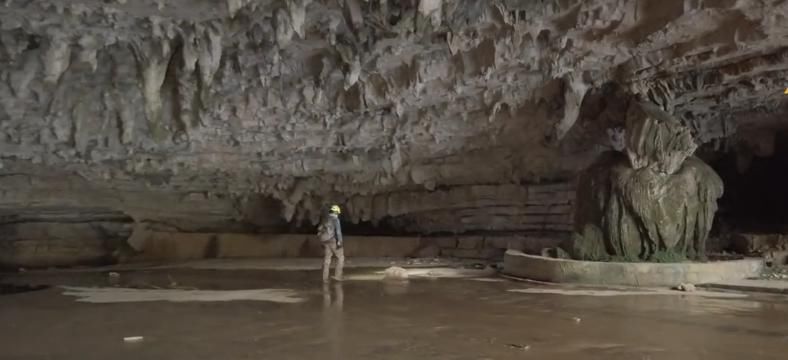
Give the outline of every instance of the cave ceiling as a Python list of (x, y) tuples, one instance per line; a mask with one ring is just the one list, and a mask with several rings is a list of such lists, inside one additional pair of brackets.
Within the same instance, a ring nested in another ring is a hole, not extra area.
[(742, 129), (773, 130), (788, 125), (785, 89), (788, 85), (788, 0), (286, 0), (103, 0), (5, 0), (0, 5), (0, 137), (2, 212), (19, 215), (22, 209), (115, 209), (141, 220), (176, 216), (214, 221), (264, 215), (268, 198), (280, 204), (284, 219), (314, 219), (326, 201), (347, 203), (354, 220), (374, 220), (387, 216), (390, 208), (375, 205), (376, 195), (431, 190), (447, 187), (567, 181), (609, 145), (608, 130), (621, 125), (628, 100), (651, 101), (686, 122), (700, 145), (729, 141)]

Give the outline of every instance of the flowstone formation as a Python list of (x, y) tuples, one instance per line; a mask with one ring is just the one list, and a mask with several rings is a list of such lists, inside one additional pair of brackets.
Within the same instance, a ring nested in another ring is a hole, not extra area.
[(697, 147), (689, 130), (676, 119), (652, 105), (633, 102), (628, 111), (622, 151), (605, 152), (594, 164), (581, 175), (576, 204), (575, 234), (569, 251), (573, 258), (588, 260), (617, 260), (676, 261), (688, 258), (704, 259), (706, 242), (723, 188), (722, 180), (709, 166), (693, 155)]

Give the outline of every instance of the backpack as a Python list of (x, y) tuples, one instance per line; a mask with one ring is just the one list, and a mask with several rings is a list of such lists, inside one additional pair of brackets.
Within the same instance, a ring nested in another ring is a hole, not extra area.
[(330, 221), (324, 221), (318, 226), (317, 237), (321, 243), (327, 243), (334, 239), (334, 234), (333, 227), (330, 223)]

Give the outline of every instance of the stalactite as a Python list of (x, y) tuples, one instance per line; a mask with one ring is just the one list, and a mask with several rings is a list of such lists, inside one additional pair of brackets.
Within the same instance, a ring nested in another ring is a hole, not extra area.
[(164, 39), (148, 39), (132, 43), (133, 52), (139, 68), (141, 80), (143, 97), (145, 101), (145, 111), (151, 136), (157, 141), (163, 141), (167, 135), (168, 127), (163, 121), (162, 106), (162, 95), (161, 90), (171, 58), (172, 50), (168, 40)]
[(61, 37), (52, 37), (44, 56), (45, 81), (52, 83), (57, 83), (62, 75), (68, 68), (70, 66), (71, 58), (71, 46), (68, 41), (68, 40)]

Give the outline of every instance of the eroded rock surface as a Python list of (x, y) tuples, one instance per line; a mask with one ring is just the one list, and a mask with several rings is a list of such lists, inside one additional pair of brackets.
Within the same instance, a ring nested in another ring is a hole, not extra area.
[(123, 249), (129, 231), (122, 219), (105, 219), (105, 221), (94, 221), (90, 223), (45, 223), (37, 222), (13, 224), (7, 224), (0, 226), (0, 233), (2, 237), (0, 244), (0, 267), (45, 267), (80, 265), (96, 265), (114, 262), (115, 253)]
[(675, 119), (650, 105), (633, 103), (627, 117), (625, 153), (611, 152), (603, 154), (598, 161), (581, 176), (578, 194), (575, 226), (576, 234), (568, 251), (575, 258), (591, 260), (636, 260), (677, 261), (687, 257), (706, 258), (706, 242), (717, 208), (717, 201), (723, 194), (723, 182), (710, 166), (692, 155), (697, 147), (688, 130)]
[[(783, 92), (786, 83), (788, 2), (768, 0), (571, 0), (567, 1), (465, 0), (362, 1), (268, 0), (47, 1), (6, 0), (0, 8), (0, 217), (42, 216), (38, 209), (80, 215), (84, 222), (102, 216), (84, 209), (124, 212), (135, 221), (190, 231), (224, 229), (244, 231), (314, 223), (325, 202), (343, 203), (350, 222), (390, 220), (415, 232), (494, 230), (520, 230), (536, 216), (550, 216), (552, 212), (530, 214), (510, 203), (522, 197), (521, 183), (565, 182), (603, 151), (617, 146), (615, 129), (623, 125), (620, 114), (632, 97), (652, 102), (686, 123), (699, 143), (723, 141), (741, 127), (777, 126), (787, 113)], [(469, 221), (456, 230), (458, 207)], [(489, 200), (481, 204), (471, 201), (480, 193)]]

